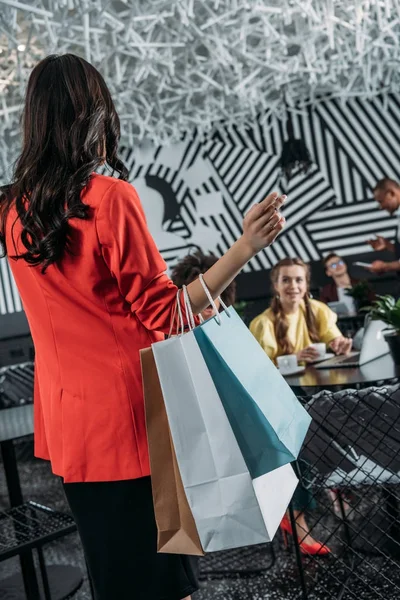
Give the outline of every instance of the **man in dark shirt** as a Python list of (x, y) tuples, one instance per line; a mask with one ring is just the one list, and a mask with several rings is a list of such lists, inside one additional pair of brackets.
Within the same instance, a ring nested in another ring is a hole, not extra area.
[(370, 265), (369, 270), (374, 273), (383, 273), (391, 271), (396, 272), (400, 275), (400, 184), (389, 178), (382, 178), (376, 185), (373, 191), (375, 200), (377, 201), (381, 210), (386, 210), (392, 215), (396, 215), (398, 221), (396, 234), (394, 240), (391, 241), (381, 236), (376, 235), (375, 239), (367, 240), (373, 249), (378, 251), (387, 250), (394, 254), (394, 261), (388, 261), (376, 260)]

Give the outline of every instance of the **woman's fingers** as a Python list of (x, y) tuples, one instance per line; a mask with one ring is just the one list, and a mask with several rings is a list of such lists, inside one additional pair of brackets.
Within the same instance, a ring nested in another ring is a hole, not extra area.
[(307, 354), (301, 359), (307, 362), (312, 362), (314, 361), (316, 357), (313, 356), (309, 354)]
[(282, 215), (278, 212), (274, 212), (274, 213), (270, 219), (264, 223), (262, 228), (260, 229), (265, 233), (267, 233), (273, 230), (280, 221), (282, 219)]
[(276, 238), (283, 229), (284, 229), (286, 222), (285, 218), (281, 215), (278, 222), (275, 226), (271, 227), (271, 225), (265, 235), (267, 244), (268, 245), (270, 245)]
[(343, 354), (348, 354), (350, 351), (352, 347), (352, 339), (350, 338), (340, 337), (342, 338), (337, 338), (333, 340), (330, 346), (335, 353), (340, 355)]
[(286, 195), (279, 196), (274, 192), (268, 196), (260, 203), (255, 205), (247, 215), (252, 221), (256, 222), (260, 229), (269, 221), (280, 208), (286, 199)]
[(344, 354), (348, 354), (351, 350), (352, 348), (352, 344), (353, 342), (351, 338), (345, 338), (344, 353)]
[(285, 220), (279, 212), (279, 209), (285, 200), (286, 196), (279, 196), (275, 191), (258, 204), (252, 207), (245, 217), (243, 223), (243, 234), (247, 242), (254, 252), (258, 252), (272, 243), (285, 226)]
[(255, 206), (259, 209), (260, 213), (262, 213), (274, 203), (279, 198), (279, 194), (277, 192), (272, 192), (270, 194)]
[(332, 340), (329, 345), (330, 345), (330, 347), (336, 355), (338, 353), (340, 338), (336, 338)]
[(299, 355), (299, 359), (308, 362), (314, 361), (318, 356), (318, 352), (313, 347), (309, 347), (302, 350)]

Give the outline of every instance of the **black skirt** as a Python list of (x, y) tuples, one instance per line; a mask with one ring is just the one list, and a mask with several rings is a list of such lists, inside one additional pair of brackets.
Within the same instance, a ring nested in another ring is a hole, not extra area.
[(89, 483), (72, 483), (64, 484), (64, 490), (78, 529), (95, 593), (95, 600), (180, 600), (198, 590), (197, 575), (198, 558), (179, 555), (157, 553), (157, 532), (153, 507), (150, 476), (138, 479), (124, 481)]

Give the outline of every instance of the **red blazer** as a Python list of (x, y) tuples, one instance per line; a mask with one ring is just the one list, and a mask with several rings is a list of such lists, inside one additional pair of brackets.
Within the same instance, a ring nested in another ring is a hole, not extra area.
[[(164, 338), (163, 332), (168, 333), (177, 289), (165, 273), (166, 267), (147, 228), (144, 213), (136, 192), (129, 183), (94, 174), (81, 199), (90, 207), (90, 220), (73, 219), (70, 223), (72, 230), (72, 253), (66, 253), (59, 265), (51, 265), (43, 276), (39, 267), (31, 267), (23, 260), (9, 260), (30, 326), (36, 352), (34, 410), (35, 432), (35, 456), (51, 461), (53, 473), (63, 477), (65, 482), (81, 482), (122, 480), (149, 475), (150, 471), (147, 445), (139, 350)], [(17, 214), (11, 210), (7, 224), (6, 239), (9, 256), (15, 254), (10, 232)], [(20, 226), (18, 220), (12, 232), (18, 252), (23, 251), (19, 238)]]

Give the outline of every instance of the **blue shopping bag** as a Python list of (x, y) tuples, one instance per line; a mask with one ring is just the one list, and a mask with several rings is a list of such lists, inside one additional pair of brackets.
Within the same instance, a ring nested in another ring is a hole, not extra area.
[(231, 307), (197, 327), (193, 331), (217, 390), (251, 476), (255, 478), (296, 460), (308, 429), (311, 419), (277, 369), (233, 308)]

